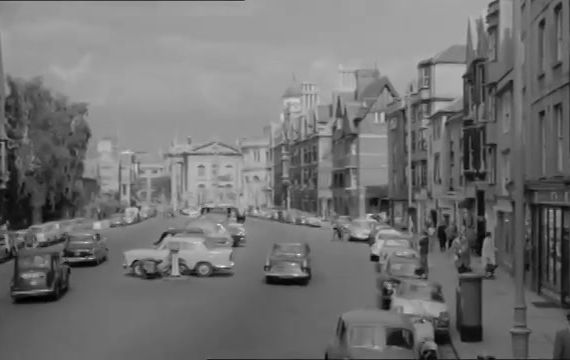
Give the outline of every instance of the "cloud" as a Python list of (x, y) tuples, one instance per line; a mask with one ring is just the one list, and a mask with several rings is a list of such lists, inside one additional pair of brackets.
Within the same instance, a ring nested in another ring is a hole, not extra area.
[(89, 52), (79, 59), (76, 65), (66, 68), (56, 65), (51, 65), (49, 71), (53, 75), (60, 80), (66, 85), (71, 86), (75, 84), (83, 78), (91, 70), (92, 62), (92, 56)]

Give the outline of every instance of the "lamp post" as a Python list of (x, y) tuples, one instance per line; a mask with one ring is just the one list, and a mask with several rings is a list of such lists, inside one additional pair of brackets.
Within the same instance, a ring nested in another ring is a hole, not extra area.
[(407, 156), (407, 182), (408, 212), (407, 210), (408, 218), (408, 230), (411, 235), (413, 231), (412, 227), (413, 223), (410, 213), (410, 209), (413, 207), (412, 188), (413, 182), (412, 175), (412, 138), (411, 134), (412, 130), (412, 118), (411, 95), (412, 89), (410, 88), (408, 93), (406, 94), (404, 102), (405, 108), (404, 113), (404, 117), (406, 121), (407, 136), (406, 140)]
[(5, 129), (5, 101), (6, 97), (5, 88), (5, 82), (3, 64), (1, 34), (0, 35), (0, 219), (5, 222), (6, 212), (6, 191), (9, 178), (8, 167), (8, 140)]
[(524, 194), (525, 171), (524, 164), (524, 148), (525, 144), (523, 120), (523, 77), (522, 60), (524, 55), (521, 35), (522, 21), (521, 0), (513, 0), (513, 40), (514, 44), (513, 93), (513, 153), (514, 157), (513, 166), (514, 181), (511, 185), (515, 216), (513, 224), (514, 228), (514, 271), (515, 291), (513, 321), (513, 326), (510, 331), (512, 338), (512, 350), (513, 358), (522, 359), (527, 359), (529, 351), (529, 336), (531, 331), (527, 326), (527, 320), (524, 281), (524, 269), (525, 241)]

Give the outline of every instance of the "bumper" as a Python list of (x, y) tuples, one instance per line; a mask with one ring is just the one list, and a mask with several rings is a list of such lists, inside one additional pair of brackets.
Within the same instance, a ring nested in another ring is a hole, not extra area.
[(234, 262), (230, 262), (229, 264), (219, 265), (214, 265), (214, 269), (219, 270), (230, 270), (234, 268), (235, 264)]
[(292, 273), (280, 272), (266, 271), (265, 273), (265, 277), (267, 278), (288, 279), (306, 279), (310, 277), (311, 276), (307, 273), (303, 272), (304, 273)]
[(34, 289), (32, 290), (11, 290), (11, 295), (13, 298), (30, 297), (39, 297), (52, 295), (54, 293), (54, 289)]
[(62, 259), (66, 262), (71, 263), (69, 264), (88, 262), (93, 262), (97, 260), (96, 256), (92, 255), (94, 256), (76, 257), (65, 257)]
[(246, 236), (244, 235), (232, 235), (232, 237), (233, 241), (238, 243), (242, 243), (246, 242)]
[(369, 235), (359, 234), (350, 234), (350, 237), (353, 239), (361, 241), (367, 241), (369, 239)]

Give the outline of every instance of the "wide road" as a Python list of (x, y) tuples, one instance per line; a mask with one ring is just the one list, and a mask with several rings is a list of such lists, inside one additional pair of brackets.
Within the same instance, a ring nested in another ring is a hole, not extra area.
[[(110, 250), (110, 260), (97, 267), (72, 268), (72, 289), (57, 302), (36, 301), (13, 305), (8, 290), (12, 268), (11, 263), (0, 264), (0, 283), (4, 290), (0, 292), (0, 360), (58, 359), (63, 360), (114, 360), (238, 358), (323, 358), (324, 348), (334, 331), (336, 319), (340, 313), (354, 308), (373, 307), (375, 303), (374, 271), (368, 260), (368, 248), (366, 244), (331, 242), (331, 231), (277, 223), (249, 218), (246, 225), (249, 237), (247, 245), (236, 250), (234, 275), (205, 278), (190, 277), (183, 280), (143, 280), (125, 276), (122, 267), (122, 251), (138, 247), (149, 247), (162, 231), (181, 220), (153, 219), (143, 223), (124, 228), (105, 230)], [(268, 285), (263, 282), (262, 270), (269, 247), (273, 242), (307, 240), (313, 249), (313, 280), (307, 287), (291, 285)]]

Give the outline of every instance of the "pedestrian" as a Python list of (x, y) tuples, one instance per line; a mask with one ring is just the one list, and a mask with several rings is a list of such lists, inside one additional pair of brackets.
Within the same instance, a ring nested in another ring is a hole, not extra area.
[(428, 225), (427, 229), (429, 240), (429, 248), (430, 252), (432, 252), (434, 247), (436, 231), (436, 229), (433, 224), (433, 223), (430, 222)]
[(341, 241), (342, 239), (342, 235), (341, 226), (339, 222), (338, 223), (338, 218), (336, 218), (333, 223), (333, 241), (337, 240)]
[(570, 359), (570, 313), (567, 313), (566, 318), (568, 322), (565, 327), (557, 331), (555, 336), (553, 356), (553, 360), (562, 359)]
[(437, 235), (439, 242), (440, 247), (440, 251), (443, 253), (446, 251), (447, 247), (448, 240), (447, 239), (447, 234), (446, 229), (447, 231), (447, 226), (446, 224), (442, 222), (438, 227), (437, 231)]
[(423, 272), (423, 277), (427, 278), (429, 274), (429, 270), (428, 257), (430, 244), (429, 240), (429, 236), (427, 232), (427, 231), (424, 230), (421, 237), (419, 241), (420, 264), (421, 269)]
[(486, 278), (490, 279), (494, 278), (494, 274), (496, 267), (496, 251), (494, 239), (490, 232), (486, 232), (482, 247), (482, 263)]
[(447, 237), (448, 249), (452, 248), (452, 244), (453, 242), (457, 237), (458, 233), (457, 231), (457, 227), (455, 221), (453, 221), (450, 226), (447, 227), (446, 235)]
[(472, 271), (470, 264), (471, 259), (470, 248), (468, 240), (463, 231), (461, 231), (457, 238), (454, 241), (453, 246), (454, 252), (454, 256), (458, 273), (463, 273)]

